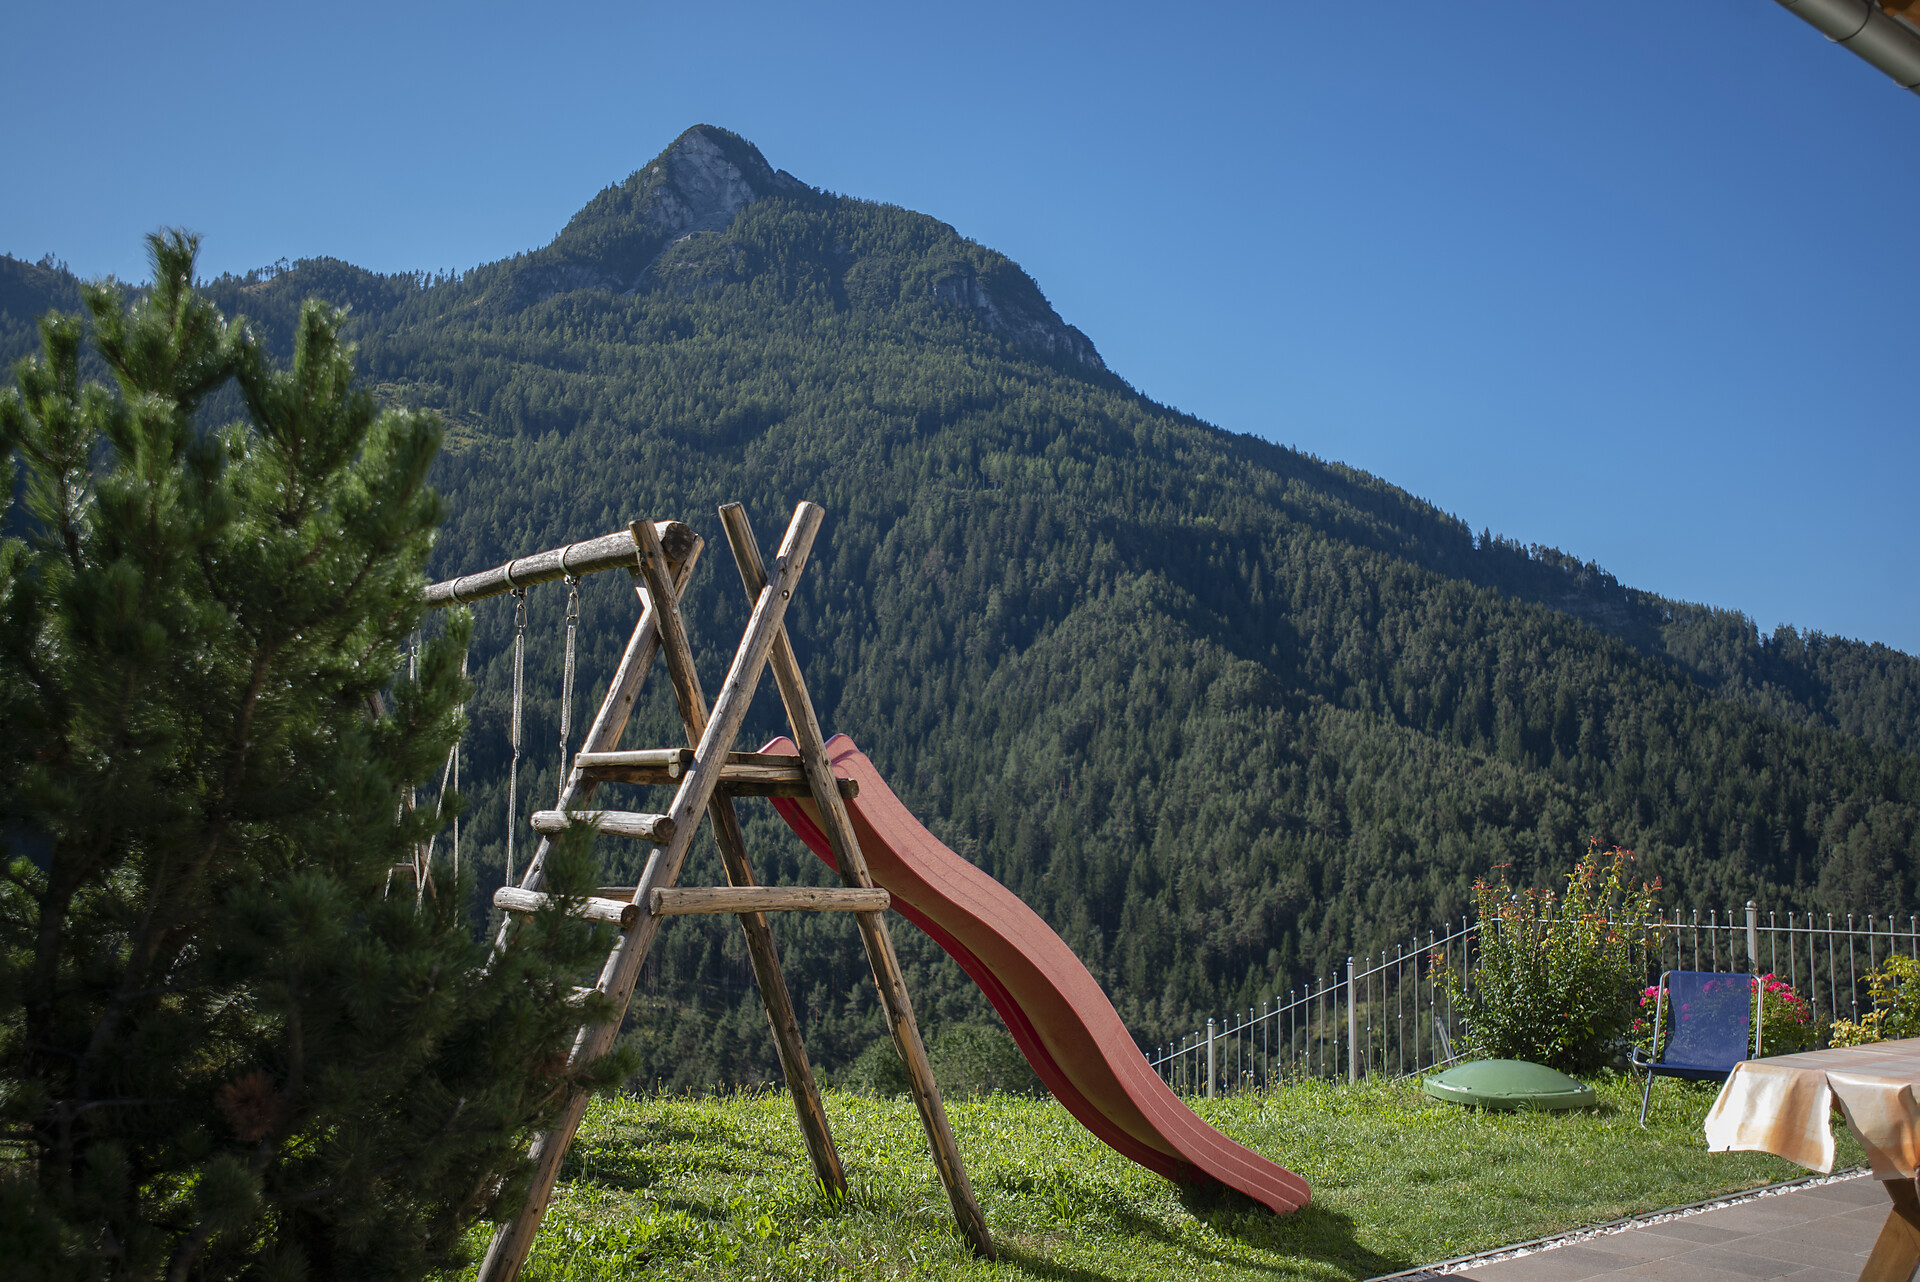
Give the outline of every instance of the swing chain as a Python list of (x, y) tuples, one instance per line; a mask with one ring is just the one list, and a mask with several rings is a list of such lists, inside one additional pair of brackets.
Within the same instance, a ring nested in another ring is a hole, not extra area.
[(527, 619), (525, 587), (514, 587), (509, 590), (515, 599), (512, 690), (511, 695), (510, 738), (511, 750), (506, 843), (506, 885), (518, 885), (515, 876), (515, 850), (517, 831), (517, 775), (521, 752), (525, 632)]
[[(453, 878), (457, 887), (460, 874), (460, 815), (457, 809), (453, 816), (451, 825)], [(452, 750), (451, 786), (457, 796), (460, 789), (460, 739), (455, 739)], [(464, 682), (468, 675), (468, 653), (463, 651), (461, 659), (461, 676)], [(467, 710), (463, 707), (463, 716)]]
[(575, 676), (575, 644), (580, 612), (579, 576), (569, 574), (565, 577), (568, 593), (565, 621), (564, 654), (559, 737), (560, 758), (559, 787), (564, 793), (568, 773), (569, 745)]
[[(460, 786), (461, 739), (457, 736), (450, 746), (436, 799), (435, 812), (436, 822), (445, 811), (449, 788), (457, 796)], [(437, 830), (426, 843), (424, 858), (416, 885), (416, 910), (420, 905), (425, 893), (433, 889), (430, 880), (438, 835)], [(460, 872), (460, 818), (457, 809), (451, 816), (452, 883), (458, 887)], [(462, 652), (460, 674), (463, 685), (468, 675), (468, 655)], [(463, 702), (462, 717), (466, 716), (466, 706)]]

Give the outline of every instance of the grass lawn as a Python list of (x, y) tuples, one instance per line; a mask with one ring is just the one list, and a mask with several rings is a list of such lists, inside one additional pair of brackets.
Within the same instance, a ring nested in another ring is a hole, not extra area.
[[(761, 1093), (715, 1098), (626, 1097), (594, 1103), (524, 1276), (541, 1280), (629, 1278), (642, 1273), (737, 1280), (858, 1277), (1103, 1279), (1184, 1277), (1354, 1279), (1806, 1174), (1785, 1161), (1761, 1155), (1705, 1153), (1700, 1127), (1713, 1092), (1666, 1081), (1657, 1084), (1649, 1131), (1637, 1127), (1638, 1089), (1626, 1080), (1598, 1082), (1601, 1107), (1572, 1114), (1480, 1113), (1426, 1099), (1414, 1083), (1304, 1084), (1194, 1106), (1216, 1128), (1306, 1176), (1315, 1194), (1310, 1207), (1277, 1218), (1235, 1194), (1186, 1191), (1133, 1165), (1098, 1143), (1053, 1101), (1001, 1096), (949, 1103), (955, 1133), (1002, 1256), (996, 1264), (973, 1260), (955, 1231), (909, 1102), (829, 1091), (825, 1102), (852, 1187), (843, 1203), (830, 1202), (814, 1185), (785, 1094)], [(1841, 1164), (1859, 1164), (1860, 1150), (1840, 1127)]]

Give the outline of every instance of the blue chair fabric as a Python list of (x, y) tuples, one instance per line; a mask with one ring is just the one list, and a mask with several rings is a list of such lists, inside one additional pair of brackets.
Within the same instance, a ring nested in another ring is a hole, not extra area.
[(1640, 1122), (1644, 1126), (1654, 1076), (1666, 1076), (1686, 1080), (1725, 1080), (1736, 1063), (1758, 1056), (1762, 1041), (1758, 979), (1755, 975), (1708, 972), (1671, 971), (1662, 974), (1659, 982), (1652, 1057), (1643, 1059), (1636, 1047), (1631, 1056), (1632, 1065), (1646, 1073)]

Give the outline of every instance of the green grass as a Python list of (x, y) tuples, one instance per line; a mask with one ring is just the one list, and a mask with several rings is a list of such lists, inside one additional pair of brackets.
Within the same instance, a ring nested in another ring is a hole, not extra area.
[[(1315, 1191), (1312, 1205), (1288, 1217), (1274, 1216), (1235, 1194), (1184, 1190), (1135, 1166), (1098, 1143), (1053, 1101), (1003, 1096), (949, 1103), (953, 1126), (1002, 1258), (994, 1264), (973, 1259), (956, 1232), (908, 1101), (830, 1091), (825, 1101), (851, 1185), (844, 1203), (830, 1200), (814, 1185), (786, 1096), (632, 1097), (596, 1102), (577, 1141), (525, 1276), (543, 1280), (616, 1279), (640, 1273), (735, 1280), (858, 1277), (1103, 1279), (1184, 1277), (1354, 1279), (1803, 1175), (1801, 1169), (1767, 1155), (1706, 1153), (1700, 1127), (1713, 1093), (1670, 1082), (1657, 1083), (1649, 1131), (1637, 1127), (1638, 1090), (1625, 1080), (1600, 1081), (1601, 1107), (1572, 1114), (1484, 1113), (1430, 1101), (1410, 1082), (1337, 1086), (1309, 1083), (1194, 1106), (1219, 1130), (1305, 1175)], [(1841, 1163), (1859, 1163), (1859, 1150), (1840, 1128)]]

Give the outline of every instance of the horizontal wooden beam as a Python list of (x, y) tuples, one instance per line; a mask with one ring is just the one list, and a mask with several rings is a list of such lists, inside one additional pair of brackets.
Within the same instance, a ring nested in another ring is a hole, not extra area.
[[(629, 766), (665, 769), (676, 776), (693, 763), (695, 754), (693, 748), (674, 748), (612, 751), (576, 754), (576, 763), (585, 766)], [(749, 752), (729, 752), (725, 760), (728, 765), (739, 767), (752, 767), (785, 771), (799, 768), (803, 762), (799, 755)]]
[[(800, 757), (788, 754), (730, 753), (721, 769), (718, 789), (726, 795), (740, 796), (811, 797)], [(658, 786), (676, 784), (693, 759), (690, 748), (631, 752), (577, 753), (574, 765), (593, 781)], [(842, 798), (852, 799), (858, 796), (858, 782), (853, 780), (837, 780)]]
[(693, 750), (686, 748), (583, 752), (576, 754), (574, 765), (581, 768), (625, 767), (662, 770), (668, 777), (676, 780), (693, 758)]
[[(751, 796), (759, 797), (808, 798), (812, 796), (809, 786), (803, 781), (795, 779), (768, 780), (764, 779), (743, 779), (722, 777), (717, 789), (719, 795), (734, 797)], [(647, 786), (667, 785), (674, 782), (663, 773), (624, 767), (595, 768), (591, 776), (597, 782), (613, 782)], [(860, 794), (857, 780), (837, 780), (842, 799), (852, 800)]]
[(667, 815), (611, 810), (581, 810), (569, 812), (557, 810), (535, 811), (530, 820), (534, 831), (546, 834), (562, 832), (575, 825), (590, 825), (603, 834), (641, 839), (663, 844), (671, 840), (676, 826)]
[(835, 911), (858, 912), (885, 911), (890, 905), (890, 893), (883, 889), (788, 886), (742, 886), (653, 890), (650, 899), (651, 912), (657, 916), (699, 914), (732, 914), (783, 911)]
[[(504, 565), (432, 584), (425, 591), (425, 604), (430, 608), (441, 608), (502, 594), (513, 588), (623, 567), (638, 570), (637, 551), (631, 532), (624, 530), (509, 561)], [(671, 564), (683, 561), (693, 550), (697, 537), (689, 525), (675, 521), (660, 521), (653, 524)]]
[[(583, 900), (575, 915), (587, 920), (608, 922), (617, 925), (623, 930), (630, 930), (644, 916), (640, 906), (634, 903), (596, 897), (590, 897)], [(516, 887), (502, 887), (494, 893), (493, 904), (507, 912), (531, 914), (543, 910), (554, 897), (542, 892), (523, 890)]]

